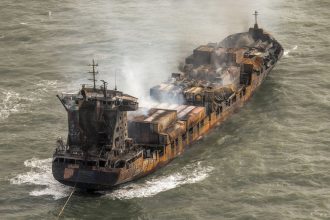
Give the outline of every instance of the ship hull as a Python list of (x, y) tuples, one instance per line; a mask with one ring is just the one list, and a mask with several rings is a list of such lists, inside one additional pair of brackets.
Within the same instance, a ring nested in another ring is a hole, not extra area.
[[(234, 113), (238, 111), (251, 97), (255, 91), (265, 79), (274, 66), (274, 65), (263, 72), (260, 75), (254, 88), (252, 87), (248, 88), (245, 96), (229, 108), (224, 111), (220, 118), (214, 117), (210, 121), (209, 126), (200, 133), (190, 142), (182, 146), (175, 154), (167, 153), (161, 158), (151, 159), (141, 159), (141, 161), (137, 161), (134, 169), (118, 168), (107, 168), (85, 167), (79, 165), (75, 165), (53, 162), (52, 167), (53, 175), (55, 179), (63, 184), (87, 190), (108, 190), (118, 185), (132, 181), (148, 175), (169, 163), (169, 162), (182, 153), (188, 147), (208, 133), (215, 127), (220, 125)], [(145, 165), (147, 160), (148, 160), (147, 165)]]
[(107, 171), (95, 170), (88, 168), (72, 167), (67, 164), (56, 163), (52, 163), (52, 172), (55, 179), (65, 185), (71, 186), (75, 186), (76, 188), (92, 190), (104, 190), (109, 189), (116, 185), (118, 181), (118, 176), (119, 178), (118, 172), (114, 171)]
[[(182, 123), (177, 123), (178, 129), (170, 132), (165, 136), (157, 136), (157, 144), (151, 143), (147, 143), (146, 139), (152, 140), (155, 130), (163, 134), (160, 130), (162, 126), (155, 126), (156, 124), (148, 124), (143, 122), (145, 126), (135, 127), (135, 130), (141, 130), (136, 137), (132, 138), (137, 142), (136, 145), (140, 147), (138, 153), (129, 157), (123, 157), (125, 161), (121, 166), (117, 164), (118, 159), (118, 155), (114, 155), (112, 159), (112, 163), (100, 165), (98, 159), (94, 159), (95, 165), (89, 165), (88, 156), (78, 156), (65, 150), (60, 152), (56, 151), (53, 157), (52, 170), (54, 178), (63, 184), (87, 190), (109, 190), (118, 185), (132, 181), (150, 174), (169, 163), (173, 159), (180, 155), (191, 145), (202, 138), (214, 128), (220, 125), (241, 108), (251, 97), (264, 81), (277, 62), (283, 56), (283, 48), (274, 39), (274, 43), (278, 44), (276, 58), (273, 57), (272, 62), (268, 62), (265, 68), (261, 68), (258, 72), (251, 75), (248, 83), (236, 90), (221, 106), (221, 112), (219, 109), (210, 111), (204, 114), (198, 114), (197, 111), (192, 114), (192, 118), (188, 123), (188, 119), (180, 119)], [(166, 119), (164, 116), (164, 123), (171, 120), (172, 116), (177, 117), (177, 110), (170, 109)], [(160, 113), (166, 113), (166, 110), (160, 109)], [(148, 118), (152, 120), (160, 115)], [(150, 128), (155, 129), (151, 132), (150, 133)], [(193, 107), (197, 106), (188, 106), (188, 108)]]
[(62, 184), (81, 189), (86, 190), (98, 191), (99, 190), (110, 190), (116, 186), (125, 183), (141, 178), (150, 174), (154, 172), (164, 166), (168, 164), (171, 160), (159, 162), (154, 166), (150, 169), (145, 169), (140, 172), (136, 172), (132, 175), (125, 175), (121, 174), (122, 169), (114, 169), (108, 168), (102, 169), (98, 169), (87, 167), (72, 166), (71, 164), (52, 163), (52, 169), (53, 177)]

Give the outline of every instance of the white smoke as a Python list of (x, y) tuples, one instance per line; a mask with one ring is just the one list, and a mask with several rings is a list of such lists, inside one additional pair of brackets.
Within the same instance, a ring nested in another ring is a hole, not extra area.
[(134, 62), (126, 58), (124, 61), (124, 64), (120, 73), (119, 78), (123, 79), (123, 83), (118, 84), (123, 87), (124, 92), (130, 95), (137, 97), (139, 100), (139, 107), (151, 108), (158, 103), (150, 98), (149, 93), (149, 88), (151, 87), (150, 78), (146, 73), (150, 72), (150, 66), (148, 69), (147, 63), (140, 63)]
[[(218, 42), (230, 34), (247, 31), (249, 27), (253, 26), (254, 20), (253, 14), (256, 9), (260, 14), (259, 22), (261, 26), (269, 21), (272, 21), (275, 15), (270, 10), (275, 3), (271, 3), (263, 1), (249, 1), (245, 0), (233, 1), (227, 1), (223, 0), (210, 2), (206, 1), (188, 0), (182, 1), (160, 1), (155, 6), (153, 2), (137, 1), (133, 1), (122, 4), (114, 4), (110, 1), (104, 5), (103, 9), (108, 21), (106, 30), (103, 30), (106, 36), (113, 41), (115, 55), (106, 53), (97, 55), (96, 59), (103, 60), (99, 68), (102, 75), (105, 73), (109, 76), (101, 78), (106, 78), (109, 83), (109, 87), (114, 88), (114, 75), (115, 69), (118, 69), (117, 80), (118, 89), (139, 98), (140, 106), (150, 107), (154, 105), (153, 101), (149, 97), (149, 88), (158, 84), (166, 80), (172, 72), (177, 72), (177, 65), (193, 52), (192, 50), (202, 44), (206, 44), (209, 42)], [(125, 11), (125, 16), (120, 12)]]

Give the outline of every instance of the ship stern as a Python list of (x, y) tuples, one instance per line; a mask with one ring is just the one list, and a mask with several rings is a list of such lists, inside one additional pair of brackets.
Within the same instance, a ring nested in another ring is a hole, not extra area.
[(52, 173), (54, 178), (62, 184), (78, 188), (85, 190), (106, 190), (110, 189), (115, 186), (118, 181), (119, 175), (119, 169), (105, 168), (100, 168), (93, 166), (89, 166), (82, 164), (72, 164), (68, 162), (71, 160), (66, 160), (63, 158), (54, 158), (52, 164)]

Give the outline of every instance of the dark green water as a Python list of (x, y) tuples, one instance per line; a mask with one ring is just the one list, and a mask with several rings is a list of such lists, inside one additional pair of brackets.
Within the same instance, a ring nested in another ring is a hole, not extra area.
[(100, 79), (105, 79), (114, 87), (114, 74), (117, 70), (118, 88), (140, 98), (146, 97), (148, 88), (166, 79), (192, 50), (200, 44), (219, 41), (229, 34), (244, 31), (253, 24), (253, 10), (260, 11), (260, 26), (272, 33), (285, 49), (285, 55), (252, 99), (243, 109), (169, 165), (150, 176), (101, 195), (74, 194), (63, 214), (63, 218), (74, 219), (330, 219), (330, 92), (329, 53), (330, 49), (329, 12), (330, 4), (328, 0), (256, 1), (241, 0), (237, 1), (157, 0), (122, 1), (108, 0), (93, 1), (87, 0), (36, 0), (26, 1), (1, 0), (0, 5), (0, 211), (0, 219), (55, 219), (71, 190), (55, 181), (51, 174), (50, 163), (57, 136), (66, 136), (66, 113), (54, 95), (63, 91), (76, 89), (89, 78), (87, 65), (93, 57), (99, 62)]

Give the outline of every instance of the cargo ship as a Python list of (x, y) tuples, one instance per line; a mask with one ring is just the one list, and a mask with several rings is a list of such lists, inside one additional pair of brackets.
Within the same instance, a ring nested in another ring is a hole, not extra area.
[(256, 11), (255, 25), (246, 32), (234, 34), (227, 37), (219, 43), (210, 43), (197, 47), (192, 54), (185, 59), (185, 63), (177, 73), (172, 73), (169, 80), (151, 88), (150, 95), (157, 103), (151, 108), (139, 108), (137, 98), (114, 89), (108, 89), (105, 80), (100, 86), (96, 86), (96, 62), (92, 62), (93, 85), (83, 85), (77, 93), (64, 93), (57, 96), (67, 112), (68, 120), (68, 134), (66, 142), (59, 138), (53, 155), (52, 172), (55, 179), (63, 184), (86, 190), (106, 190), (118, 185), (143, 177), (164, 166), (179, 155), (183, 153), (186, 148), (201, 138), (213, 128), (220, 125), (247, 102), (262, 83), (283, 54), (283, 48), (270, 34), (258, 27)]

